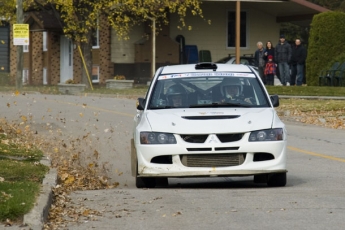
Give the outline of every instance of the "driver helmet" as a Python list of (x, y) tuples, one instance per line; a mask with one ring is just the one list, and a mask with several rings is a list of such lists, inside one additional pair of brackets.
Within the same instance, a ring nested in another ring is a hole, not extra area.
[(168, 101), (168, 105), (175, 107), (180, 107), (185, 105), (187, 100), (187, 93), (185, 89), (182, 85), (178, 84), (176, 84), (169, 87), (166, 93), (167, 101)]
[(223, 82), (221, 84), (221, 88), (220, 86), (221, 93), (225, 99), (226, 98), (231, 99), (235, 97), (240, 97), (238, 96), (242, 95), (243, 90), (243, 86), (238, 78), (233, 78), (227, 77), (229, 78), (224, 78)]

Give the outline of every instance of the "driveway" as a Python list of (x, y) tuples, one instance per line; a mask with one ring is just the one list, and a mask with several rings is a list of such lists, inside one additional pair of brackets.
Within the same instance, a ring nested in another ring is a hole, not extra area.
[(32, 130), (49, 140), (60, 139), (69, 146), (73, 144), (86, 158), (97, 150), (99, 157), (99, 164), (104, 165), (112, 182), (119, 182), (119, 187), (106, 190), (80, 191), (72, 192), (70, 205), (88, 207), (101, 213), (91, 218), (81, 218), (78, 222), (68, 221), (65, 226), (66, 229), (343, 229), (343, 219), (345, 215), (345, 188), (344, 183), (345, 167), (345, 130), (335, 130), (293, 122), (286, 120), (288, 132), (288, 180), (286, 188), (271, 188), (252, 183), (252, 177), (226, 178), (169, 179), (169, 188), (143, 189), (136, 189), (133, 177), (130, 172), (130, 139), (132, 135), (132, 125), (135, 112), (135, 100), (88, 96), (26, 95), (16, 95), (2, 94), (0, 108), (2, 117), (20, 122), (23, 115), (28, 117)]

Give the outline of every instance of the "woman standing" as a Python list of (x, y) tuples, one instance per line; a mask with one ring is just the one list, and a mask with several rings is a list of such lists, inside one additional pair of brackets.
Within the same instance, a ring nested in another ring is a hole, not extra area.
[[(275, 57), (275, 48), (273, 46), (271, 41), (267, 41), (266, 44), (266, 52), (264, 58), (264, 59), (267, 64), (268, 60), (268, 56), (272, 56), (273, 58), (272, 62), (276, 64)], [(280, 77), (279, 70), (280, 69), (276, 68), (276, 74), (279, 80), (280, 80)]]
[(267, 41), (266, 43), (266, 47), (264, 59), (267, 63), (268, 61), (268, 56), (270, 56), (270, 54), (273, 58), (273, 62), (275, 62), (275, 56), (274, 58), (275, 52), (275, 50), (273, 46), (271, 41)]

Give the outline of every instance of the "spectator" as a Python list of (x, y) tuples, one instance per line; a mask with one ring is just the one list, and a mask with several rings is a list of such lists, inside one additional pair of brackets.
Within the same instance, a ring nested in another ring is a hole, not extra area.
[(275, 62), (275, 56), (274, 58), (275, 52), (275, 50), (273, 46), (271, 41), (267, 41), (266, 45), (265, 56), (264, 58), (267, 63), (268, 61), (268, 56), (270, 56), (270, 54), (273, 58), (273, 62)]
[(268, 62), (266, 64), (264, 72), (265, 75), (267, 80), (267, 85), (274, 85), (274, 76), (276, 73), (276, 65), (273, 61), (273, 57), (274, 56), (270, 55), (268, 57)]
[(263, 44), (260, 40), (257, 44), (257, 49), (254, 56), (255, 64), (258, 68), (258, 72), (260, 77), (264, 83), (265, 84), (266, 84), (266, 80), (264, 74), (265, 62), (264, 58), (265, 54), (265, 51), (263, 47)]
[(275, 60), (278, 65), (278, 69), (279, 69), (281, 83), (285, 86), (289, 86), (290, 84), (290, 72), (289, 63), (291, 59), (291, 48), (290, 44), (286, 41), (285, 42), (285, 37), (286, 36), (282, 35), (280, 36), (280, 40), (279, 42), (275, 48)]
[[(292, 65), (291, 72), (291, 80), (290, 84), (293, 85), (301, 86), (303, 82), (304, 71), (304, 67), (307, 55), (305, 47), (302, 44), (301, 46), (301, 41), (298, 37), (295, 41), (295, 45), (292, 47), (292, 51), (291, 64)], [(296, 75), (297, 77), (297, 82), (296, 79)]]

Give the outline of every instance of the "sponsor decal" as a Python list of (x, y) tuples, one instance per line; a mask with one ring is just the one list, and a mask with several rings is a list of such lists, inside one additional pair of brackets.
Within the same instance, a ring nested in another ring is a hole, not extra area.
[(200, 115), (222, 115), (225, 113), (223, 112), (199, 112)]
[(166, 79), (177, 78), (196, 77), (227, 77), (231, 76), (238, 77), (255, 77), (255, 75), (251, 73), (242, 73), (224, 72), (208, 72), (204, 73), (187, 73), (177, 74), (163, 75), (159, 76), (158, 80), (162, 80)]

